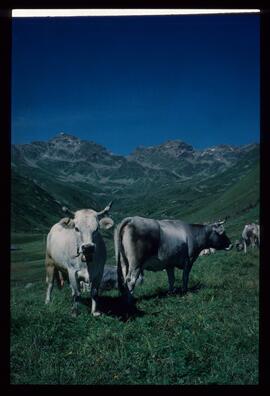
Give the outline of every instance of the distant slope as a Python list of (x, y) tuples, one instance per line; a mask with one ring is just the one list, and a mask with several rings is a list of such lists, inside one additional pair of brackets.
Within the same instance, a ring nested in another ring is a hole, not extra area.
[(198, 219), (205, 221), (223, 219), (227, 218), (226, 224), (226, 228), (230, 237), (238, 239), (240, 236), (245, 224), (252, 222), (259, 223), (260, 205), (260, 171), (259, 162), (257, 165), (247, 174), (216, 199), (211, 201), (208, 205), (193, 213), (190, 217), (191, 221), (198, 221)]
[(46, 230), (56, 222), (63, 216), (63, 213), (60, 206), (49, 193), (42, 189), (31, 180), (21, 176), (14, 172), (12, 172), (11, 199), (11, 227), (13, 231), (23, 231), (32, 232)]
[(11, 199), (11, 229), (16, 232), (21, 231), (32, 231), (36, 229), (46, 229), (51, 226), (62, 217), (65, 217), (61, 208), (64, 204), (74, 211), (81, 208), (90, 207), (97, 210), (102, 209), (105, 204), (109, 202), (109, 198), (98, 200), (94, 199), (91, 193), (91, 186), (84, 183), (80, 183), (76, 184), (56, 182), (48, 179), (43, 184), (45, 188), (40, 187), (34, 180), (29, 177), (25, 177), (19, 174), (14, 169), (12, 170)]
[(181, 218), (187, 221), (201, 222), (215, 220), (219, 217), (229, 216), (233, 213), (240, 212), (250, 205), (250, 209), (259, 199), (259, 161), (255, 158), (253, 162), (246, 162), (241, 160), (235, 165), (221, 174), (211, 177), (203, 179), (199, 182), (192, 181), (169, 183), (165, 183), (162, 185), (145, 185), (142, 183), (138, 186), (136, 194), (131, 191), (124, 197), (120, 196), (116, 197), (116, 203), (114, 209), (123, 212), (126, 216), (138, 214), (144, 216), (160, 218)]
[(260, 181), (259, 164), (257, 164), (254, 169), (247, 174), (216, 199), (211, 202), (205, 207), (195, 213), (196, 218), (208, 219), (219, 218), (223, 218), (227, 217), (231, 219), (251, 210), (251, 209), (259, 206), (259, 197)]

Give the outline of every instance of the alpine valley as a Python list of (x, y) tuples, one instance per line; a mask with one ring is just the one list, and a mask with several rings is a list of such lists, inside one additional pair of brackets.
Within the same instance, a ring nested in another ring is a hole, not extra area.
[(180, 140), (168, 141), (160, 145), (148, 147), (139, 146), (128, 156), (115, 155), (102, 146), (91, 141), (81, 140), (77, 137), (61, 132), (48, 141), (35, 141), (30, 144), (12, 145), (12, 178), (11, 223), (13, 232), (38, 231), (44, 232), (64, 214), (61, 209), (64, 204), (73, 210), (89, 207), (99, 210), (110, 201), (114, 202), (111, 215), (117, 223), (125, 216), (136, 215), (158, 218), (176, 218), (197, 223), (226, 218), (233, 222), (237, 219), (249, 217), (252, 222), (258, 220), (259, 206), (259, 144), (249, 144), (237, 147), (223, 144), (197, 151), (190, 145)]

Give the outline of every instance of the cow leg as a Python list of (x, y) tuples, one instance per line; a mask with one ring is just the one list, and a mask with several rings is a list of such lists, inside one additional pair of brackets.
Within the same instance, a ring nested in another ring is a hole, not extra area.
[(59, 289), (62, 289), (64, 285), (64, 279), (61, 271), (55, 269), (54, 276), (56, 282)]
[(187, 259), (184, 266), (183, 271), (183, 280), (182, 278), (183, 284), (183, 294), (186, 294), (188, 289), (188, 285), (189, 275), (192, 265), (192, 264), (189, 259)]
[(54, 283), (55, 269), (54, 262), (48, 257), (46, 257), (46, 277), (47, 289), (46, 293), (45, 304), (46, 304), (50, 303), (51, 299), (51, 294), (53, 287)]
[(98, 316), (102, 314), (97, 310), (97, 304), (98, 288), (93, 285), (92, 283), (91, 288), (91, 299), (92, 301), (91, 312), (93, 316)]
[(175, 291), (174, 284), (175, 280), (174, 267), (168, 267), (170, 268), (166, 268), (167, 275), (168, 277), (169, 289), (169, 293), (173, 293)]
[(244, 253), (247, 253), (247, 245), (245, 239), (243, 243), (244, 245)]
[(127, 274), (127, 267), (125, 263), (121, 253), (119, 253), (119, 256), (117, 266), (117, 272), (118, 288), (121, 294), (121, 295), (125, 295), (127, 292), (126, 288), (125, 281)]
[(78, 314), (78, 301), (80, 294), (76, 273), (74, 270), (69, 270), (68, 272), (71, 290), (72, 290), (72, 316), (76, 317)]
[(60, 287), (62, 288), (64, 285), (64, 279), (62, 274), (61, 271), (58, 271), (59, 278), (60, 282)]

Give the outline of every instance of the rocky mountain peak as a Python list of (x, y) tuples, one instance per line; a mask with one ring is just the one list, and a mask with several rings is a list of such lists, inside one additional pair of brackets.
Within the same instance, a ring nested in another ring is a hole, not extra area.
[(131, 155), (131, 159), (133, 157), (144, 155), (158, 154), (160, 153), (168, 155), (177, 158), (181, 155), (185, 153), (190, 153), (194, 151), (193, 147), (190, 145), (180, 140), (169, 140), (159, 145), (146, 147), (142, 146), (137, 147)]
[(54, 138), (51, 139), (66, 139), (79, 140), (79, 138), (73, 135), (66, 133), (62, 131), (62, 132), (57, 133)]
[(189, 150), (193, 150), (193, 147), (190, 145), (181, 140), (177, 139), (175, 140), (168, 140), (164, 142), (164, 143), (159, 146), (162, 146), (168, 148), (174, 147), (175, 148), (184, 148)]
[(215, 148), (216, 151), (228, 152), (232, 152), (237, 150), (239, 149), (235, 146), (230, 145), (226, 144), (220, 144), (221, 145), (217, 145)]
[(184, 152), (186, 151), (189, 152), (193, 152), (194, 150), (192, 146), (180, 140), (169, 140), (159, 146), (160, 148), (165, 150), (169, 153), (173, 155), (178, 156)]
[(68, 134), (64, 132), (61, 132), (57, 134), (52, 138), (48, 140), (50, 141), (48, 142), (53, 143), (75, 143), (80, 141), (81, 140), (77, 137), (70, 134)]
[(35, 141), (29, 144), (17, 145), (14, 146), (12, 151), (14, 156), (20, 156), (30, 164), (30, 160), (32, 166), (38, 165), (39, 161), (65, 161), (69, 162), (86, 161), (100, 161), (111, 157), (106, 148), (92, 141), (81, 140), (80, 138), (64, 132), (60, 132), (47, 141)]

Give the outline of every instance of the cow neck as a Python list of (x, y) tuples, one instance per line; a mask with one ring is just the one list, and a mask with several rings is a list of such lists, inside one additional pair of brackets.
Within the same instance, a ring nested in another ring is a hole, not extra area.
[(204, 249), (212, 247), (208, 244), (209, 236), (210, 235), (212, 231), (210, 227), (208, 225), (192, 224), (192, 229), (194, 237), (195, 237), (197, 248), (196, 250), (200, 251)]

